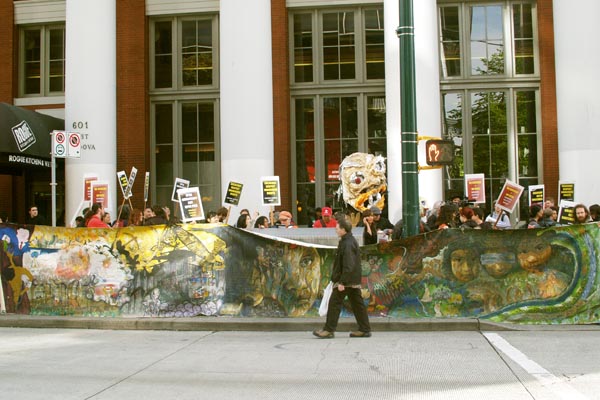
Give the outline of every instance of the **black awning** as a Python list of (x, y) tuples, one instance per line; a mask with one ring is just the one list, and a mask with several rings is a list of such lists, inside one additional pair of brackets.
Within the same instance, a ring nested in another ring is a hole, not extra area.
[(54, 130), (64, 130), (64, 120), (0, 102), (0, 173), (7, 174), (13, 174), (22, 169), (37, 168), (49, 168), (51, 156), (51, 141), (50, 132)]

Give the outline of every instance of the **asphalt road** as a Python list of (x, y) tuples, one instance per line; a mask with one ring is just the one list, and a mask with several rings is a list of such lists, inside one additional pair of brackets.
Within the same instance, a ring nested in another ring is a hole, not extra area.
[(348, 338), (348, 332), (338, 332), (335, 338), (327, 340), (314, 338), (309, 331), (172, 331), (19, 328), (0, 328), (0, 398), (24, 400), (39, 399), (228, 399), (428, 399), (600, 399), (600, 329), (578, 330), (485, 331), (375, 332), (371, 338)]

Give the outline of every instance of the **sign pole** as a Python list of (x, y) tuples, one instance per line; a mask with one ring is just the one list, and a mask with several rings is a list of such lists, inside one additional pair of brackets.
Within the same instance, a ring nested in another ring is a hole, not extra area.
[[(51, 180), (50, 184), (51, 188), (51, 203), (52, 225), (54, 227), (56, 227), (56, 185), (57, 187), (56, 178), (56, 165), (55, 152), (53, 147), (51, 150)], [(50, 132), (51, 138), (51, 143), (54, 143), (54, 132)]]

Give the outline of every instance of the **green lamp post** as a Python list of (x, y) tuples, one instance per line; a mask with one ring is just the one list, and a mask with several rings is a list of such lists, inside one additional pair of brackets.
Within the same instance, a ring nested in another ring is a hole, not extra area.
[(413, 0), (400, 0), (399, 7), (399, 26), (396, 31), (400, 43), (400, 83), (401, 105), (401, 130), (402, 162), (402, 203), (403, 237), (413, 236), (419, 233), (419, 198), (418, 175), (419, 171), (417, 154), (418, 144), (415, 80), (414, 24), (413, 19)]

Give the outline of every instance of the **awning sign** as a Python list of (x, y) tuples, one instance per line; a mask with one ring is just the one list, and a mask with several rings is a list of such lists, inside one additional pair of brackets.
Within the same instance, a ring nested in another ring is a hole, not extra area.
[(17, 125), (12, 127), (12, 131), (19, 150), (19, 151), (23, 152), (37, 141), (32, 130), (26, 121), (23, 121)]

